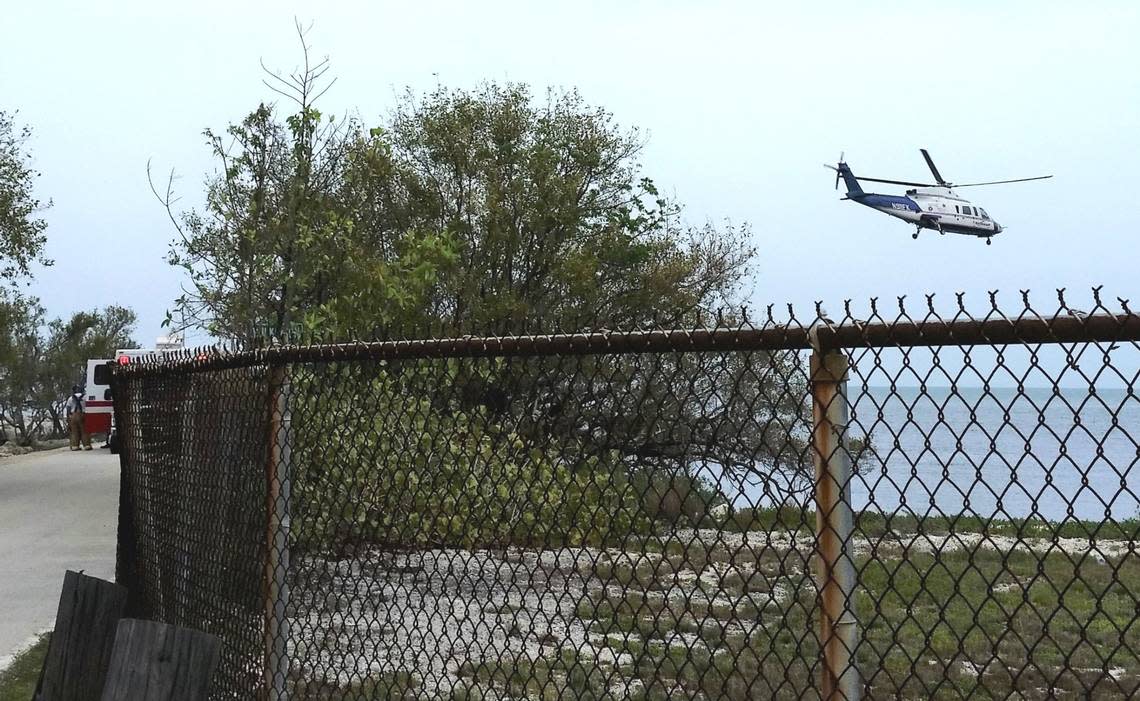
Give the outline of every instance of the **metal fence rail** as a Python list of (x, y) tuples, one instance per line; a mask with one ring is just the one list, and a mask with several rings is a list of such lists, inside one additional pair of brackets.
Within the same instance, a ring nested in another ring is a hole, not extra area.
[(981, 319), (968, 316), (961, 300), (948, 319), (936, 315), (932, 301), (913, 319), (904, 307), (831, 321), (819, 308), (810, 321), (725, 319), (684, 329), (421, 340), (202, 351), (123, 368), (113, 380), (123, 463), (118, 578), (131, 591), (130, 614), (218, 633), (226, 641), (215, 698), (657, 699), (1126, 697), (1140, 692), (1140, 518), (1140, 374), (1140, 320), (1123, 301), (1110, 311), (1097, 294), (1087, 315), (1061, 302), (1055, 312), (1002, 315), (995, 302)]

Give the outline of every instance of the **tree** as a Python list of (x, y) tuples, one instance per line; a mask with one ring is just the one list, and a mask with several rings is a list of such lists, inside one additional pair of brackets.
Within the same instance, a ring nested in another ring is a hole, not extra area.
[[(312, 61), (303, 29), (298, 25), (304, 59), (303, 67), (288, 76), (270, 72), (265, 84), (292, 103), (296, 110), (281, 123), (274, 106), (262, 104), (238, 124), (231, 125), (222, 133), (206, 130), (207, 142), (218, 164), (218, 172), (208, 184), (204, 211), (176, 212), (171, 176), (162, 192), (151, 186), (168, 212), (178, 234), (167, 260), (185, 271), (188, 281), (167, 320), (168, 326), (204, 328), (219, 338), (249, 340), (264, 336), (280, 339), (304, 323), (310, 332), (330, 330), (329, 308), (343, 303), (348, 290), (358, 297), (404, 297), (413, 286), (405, 268), (422, 275), (424, 269), (416, 258), (433, 259), (436, 247), (431, 235), (409, 242), (399, 260), (390, 260), (363, 249), (353, 231), (364, 215), (339, 196), (348, 168), (349, 149), (362, 139), (357, 121), (323, 116), (314, 104), (332, 84), (323, 82), (328, 60)], [(408, 303), (382, 305), (388, 312), (412, 306)]]
[(39, 363), (43, 356), (43, 342), (41, 331), (44, 321), (44, 310), (37, 299), (14, 292), (2, 291), (0, 295), (0, 428), (11, 429), (17, 442), (25, 445), (30, 442), (38, 427), (33, 396), (39, 375)]
[[(258, 325), (280, 340), (295, 326), (320, 336), (541, 333), (693, 323), (698, 315), (727, 325), (740, 320), (733, 314), (717, 317), (718, 309), (736, 305), (754, 252), (747, 227), (684, 224), (680, 202), (662, 194), (638, 163), (645, 139), (573, 92), (549, 92), (540, 101), (525, 86), (488, 84), (472, 91), (441, 88), (424, 96), (406, 94), (381, 126), (366, 129), (357, 119), (325, 120), (314, 104), (323, 89), (324, 61), (311, 67), (306, 46), (304, 68), (285, 79), (270, 79), (295, 103), (296, 111), (281, 123), (274, 107), (263, 105), (229, 130), (230, 144), (207, 132), (218, 163), (203, 212), (174, 213), (170, 188), (160, 196), (178, 230), (170, 261), (188, 271), (189, 286), (172, 311), (177, 324), (200, 326), (222, 337), (254, 341)], [(436, 397), (430, 413), (441, 427), (459, 417), (475, 417), (508, 431), (548, 463), (604, 466), (620, 472), (643, 493), (700, 492), (705, 503), (716, 498), (716, 488), (699, 474), (713, 467), (742, 479), (765, 480), (778, 473), (782, 485), (803, 485), (810, 457), (804, 447), (807, 394), (797, 354), (757, 354), (718, 358), (682, 354), (637, 358), (599, 356), (577, 360), (574, 373), (558, 362), (448, 364), (446, 378), (414, 373), (398, 381), (363, 377), (358, 391), (374, 390), (368, 398), (322, 394), (297, 441), (317, 445), (348, 419), (355, 405), (402, 401), (409, 396)], [(352, 464), (338, 470), (368, 476), (378, 467)]]
[(347, 177), (347, 185), (362, 184), (351, 200), (374, 203), (372, 209), (389, 214), (360, 222), (368, 238), (381, 244), (391, 231), (431, 230), (448, 232), (456, 249), (456, 264), (446, 268), (433, 292), (429, 314), (454, 328), (510, 333), (539, 328), (575, 331), (595, 327), (630, 328), (658, 321), (664, 323), (738, 301), (736, 291), (753, 254), (745, 228), (684, 225), (679, 202), (662, 195), (637, 162), (644, 143), (639, 131), (622, 129), (605, 110), (588, 105), (577, 93), (548, 92), (543, 102), (536, 101), (526, 86), (488, 84), (474, 91), (440, 89), (421, 99), (405, 95), (384, 133), (394, 166), (393, 183), (385, 182), (386, 164), (368, 177)]
[(43, 343), (43, 352), (39, 367), (39, 376), (32, 395), (33, 405), (40, 409), (52, 423), (54, 433), (65, 432), (63, 406), (73, 384), (82, 384), (87, 360), (113, 357), (116, 349), (136, 347), (132, 335), (137, 316), (131, 309), (111, 304), (103, 309), (77, 312), (69, 320), (55, 319), (48, 326), (48, 335)]
[(44, 257), (43, 252), (46, 241), (46, 222), (37, 216), (48, 204), (41, 203), (33, 194), (34, 183), (39, 174), (30, 166), (31, 156), (25, 146), (32, 132), (28, 126), (17, 127), (12, 114), (0, 110), (0, 282), (13, 283), (30, 275), (32, 263), (51, 265), (51, 261)]
[(475, 91), (439, 89), (421, 99), (407, 93), (383, 127), (365, 129), (357, 120), (325, 118), (315, 104), (330, 85), (323, 80), (328, 60), (312, 63), (302, 34), (304, 66), (286, 78), (272, 73), (268, 84), (294, 103), (296, 111), (281, 123), (273, 106), (263, 104), (223, 134), (205, 132), (219, 169), (208, 183), (204, 210), (177, 213), (170, 183), (159, 195), (178, 231), (168, 260), (186, 271), (188, 283), (169, 320), (175, 325), (201, 327), (223, 338), (249, 339), (260, 328), (279, 338), (294, 324), (332, 337), (382, 328), (396, 334), (419, 328), (508, 332), (532, 328), (578, 330), (604, 324), (625, 327), (675, 319), (738, 301), (737, 289), (753, 253), (746, 228), (683, 225), (679, 203), (661, 195), (651, 179), (642, 174), (637, 160), (644, 142), (638, 131), (621, 129), (606, 111), (587, 105), (577, 93), (549, 93), (544, 103), (536, 103), (526, 86), (489, 84)]
[(63, 420), (63, 404), (75, 383), (82, 385), (87, 359), (112, 357), (115, 349), (134, 346), (131, 336), (135, 322), (135, 312), (118, 306), (76, 313), (69, 320), (55, 319), (45, 324), (45, 312), (37, 299), (13, 292), (0, 294), (0, 425), (11, 428), (18, 443), (26, 444), (43, 435), (49, 421), (53, 435), (62, 435), (66, 431)]

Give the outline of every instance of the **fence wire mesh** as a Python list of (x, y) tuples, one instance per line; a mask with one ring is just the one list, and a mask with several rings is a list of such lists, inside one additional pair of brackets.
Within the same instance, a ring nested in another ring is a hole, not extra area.
[(719, 323), (681, 330), (520, 337), (460, 338), (198, 352), (122, 368), (113, 385), (123, 464), (118, 579), (131, 591), (131, 614), (213, 632), (225, 641), (215, 698), (374, 699), (1117, 698), (1140, 690), (1140, 564), (1136, 551), (1140, 494), (1139, 319), (1124, 302), (1110, 311), (1097, 297), (1088, 315), (1065, 305), (1043, 317), (1027, 305), (1009, 318), (993, 304), (987, 314), (936, 316), (932, 301), (914, 318), (903, 307), (830, 321), (819, 308), (810, 320)]

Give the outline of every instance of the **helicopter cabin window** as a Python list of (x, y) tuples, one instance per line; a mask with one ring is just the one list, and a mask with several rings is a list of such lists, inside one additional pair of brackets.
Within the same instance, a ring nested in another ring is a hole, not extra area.
[(988, 220), (989, 220), (989, 217), (987, 213), (986, 213), (984, 209), (980, 209), (981, 215), (983, 219)]

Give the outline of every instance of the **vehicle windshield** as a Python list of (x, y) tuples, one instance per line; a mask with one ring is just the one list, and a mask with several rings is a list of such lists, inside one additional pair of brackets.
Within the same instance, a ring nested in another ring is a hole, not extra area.
[(988, 214), (986, 212), (983, 208), (979, 208), (980, 213), (983, 218), (988, 220), (989, 218)]

